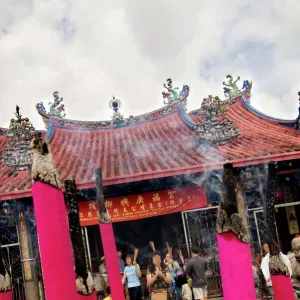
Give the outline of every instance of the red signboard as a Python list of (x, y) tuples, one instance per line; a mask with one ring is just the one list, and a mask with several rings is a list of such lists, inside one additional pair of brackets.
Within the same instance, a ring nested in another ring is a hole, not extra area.
[[(118, 222), (134, 220), (178, 212), (207, 206), (207, 201), (205, 187), (191, 186), (176, 189), (159, 191), (134, 195), (130, 195), (123, 197), (109, 198), (105, 200), (105, 206), (109, 213), (112, 219), (112, 222)], [(86, 226), (98, 224), (98, 206), (96, 201), (79, 202), (80, 226)]]

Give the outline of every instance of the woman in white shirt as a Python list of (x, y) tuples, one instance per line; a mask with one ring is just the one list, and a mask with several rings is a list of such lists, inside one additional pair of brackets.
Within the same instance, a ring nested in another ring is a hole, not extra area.
[(142, 298), (142, 293), (140, 281), (141, 273), (141, 271), (138, 264), (134, 261), (133, 260), (133, 256), (131, 255), (127, 255), (126, 258), (126, 265), (127, 265), (124, 270), (124, 274), (122, 280), (123, 285), (127, 279), (127, 283), (130, 299), (131, 300), (141, 300)]
[[(261, 265), (261, 269), (265, 278), (266, 282), (268, 287), (272, 287), (271, 277), (270, 274), (269, 267), (270, 253), (268, 244), (265, 243), (263, 246), (264, 249), (267, 254), (265, 256), (262, 260)], [(280, 256), (282, 261), (285, 263), (288, 268), (290, 275), (291, 278), (292, 274), (292, 270), (289, 258), (281, 252), (280, 251)]]

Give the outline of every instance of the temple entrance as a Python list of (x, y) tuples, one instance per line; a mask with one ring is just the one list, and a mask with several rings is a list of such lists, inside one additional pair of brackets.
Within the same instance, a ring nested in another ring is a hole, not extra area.
[(12, 284), (13, 296), (13, 300), (25, 300), (25, 290), (23, 274), (20, 252), (19, 243), (14, 243), (16, 244), (12, 244), (4, 245), (2, 247), (2, 251), (4, 263), (5, 265), (8, 269), (11, 275)]
[(199, 209), (183, 212), (182, 215), (183, 217), (185, 234), (187, 249), (190, 255), (191, 248), (196, 245), (200, 250), (200, 255), (205, 258), (208, 262), (208, 266), (209, 270), (207, 271), (206, 275), (208, 282), (208, 292), (210, 297), (215, 297), (222, 296), (222, 288), (219, 264), (219, 260), (217, 243), (216, 236), (216, 223), (218, 207), (211, 207), (207, 208)]
[[(291, 250), (291, 242), (295, 235), (300, 233), (300, 202), (295, 202), (293, 203), (288, 203), (275, 205), (276, 213), (276, 222), (277, 234), (278, 242), (281, 250), (285, 255)], [(257, 235), (258, 240), (260, 249), (258, 250), (263, 254), (262, 248), (264, 241), (263, 231), (264, 225), (264, 215), (262, 209), (257, 209), (259, 210), (254, 211), (254, 216)]]
[[(113, 227), (117, 246), (117, 248), (121, 250), (124, 255), (129, 254), (133, 254), (135, 248), (139, 248), (138, 262), (142, 270), (146, 271), (151, 256), (152, 250), (149, 244), (150, 240), (154, 242), (156, 250), (160, 251), (164, 256), (167, 251), (166, 243), (168, 242), (170, 246), (172, 246), (177, 260), (180, 258), (176, 256), (176, 249), (180, 249), (185, 257), (188, 255), (183, 228), (181, 213), (174, 213), (172, 214), (130, 221), (113, 223)], [(101, 243), (99, 227), (98, 225), (84, 227), (83, 232), (85, 237), (89, 262), (92, 266), (93, 273), (97, 273), (100, 263), (100, 259), (103, 254), (102, 243)]]
[(2, 226), (0, 226), (0, 236), (2, 244), (1, 246), (4, 263), (8, 270), (9, 270), (12, 282), (13, 300), (25, 300), (25, 290), (23, 272), (22, 267), (20, 250), (18, 238), (18, 234), (14, 219), (9, 216), (5, 215), (0, 215), (0, 221)]

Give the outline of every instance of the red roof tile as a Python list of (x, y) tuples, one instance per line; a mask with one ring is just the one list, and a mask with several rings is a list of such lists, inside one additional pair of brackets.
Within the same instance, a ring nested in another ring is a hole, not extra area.
[[(233, 121), (234, 126), (240, 130), (240, 136), (231, 139), (221, 146), (210, 146), (205, 142), (201, 141), (191, 127), (193, 122), (201, 122), (201, 117), (195, 116), (196, 111), (189, 115), (185, 113), (182, 105), (174, 104), (168, 113), (160, 114), (152, 114), (154, 119), (150, 121), (146, 119), (141, 123), (135, 125), (116, 128), (106, 126), (102, 128), (100, 123), (86, 122), (85, 123), (48, 117), (42, 114), (49, 126), (47, 135), (50, 140), (54, 161), (62, 180), (69, 178), (76, 178), (78, 188), (95, 187), (94, 176), (95, 167), (102, 167), (104, 184), (109, 185), (197, 172), (221, 168), (225, 160), (229, 160), (236, 166), (244, 166), (263, 163), (273, 160), (283, 160), (300, 158), (300, 146), (299, 131), (279, 125), (277, 121), (267, 119), (254, 113), (242, 99), (229, 107), (225, 117)], [(29, 174), (14, 173), (10, 168), (0, 165), (0, 199), (29, 196), (31, 183)], [(0, 154), (5, 149), (6, 137), (0, 136)]]

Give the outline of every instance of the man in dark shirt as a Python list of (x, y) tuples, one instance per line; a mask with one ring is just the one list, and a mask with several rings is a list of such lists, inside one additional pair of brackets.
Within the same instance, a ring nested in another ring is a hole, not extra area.
[(207, 282), (205, 276), (206, 267), (207, 265), (205, 260), (199, 256), (199, 251), (197, 248), (193, 248), (192, 251), (192, 257), (188, 263), (187, 266), (186, 270), (188, 274), (192, 280), (192, 285), (194, 297), (195, 300), (207, 300)]
[(118, 260), (120, 271), (122, 277), (124, 273), (125, 264), (122, 258), (122, 254), (121, 250), (118, 250), (117, 255), (118, 253)]

